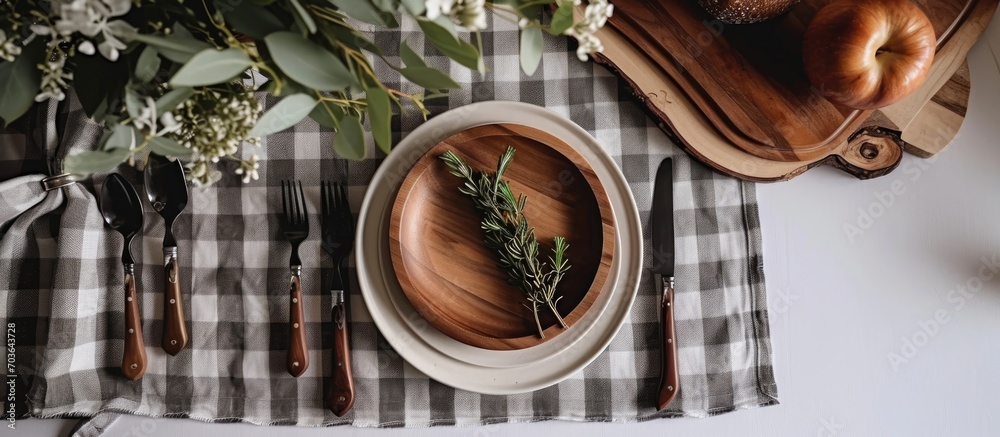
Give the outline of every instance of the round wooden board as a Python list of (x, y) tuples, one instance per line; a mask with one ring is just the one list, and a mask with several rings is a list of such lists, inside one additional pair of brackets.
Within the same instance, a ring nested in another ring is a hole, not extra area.
[(509, 144), (516, 149), (515, 157), (505, 175), (513, 191), (528, 197), (525, 213), (542, 247), (541, 254), (544, 260), (550, 255), (552, 237), (564, 236), (570, 245), (567, 254), (571, 268), (557, 288), (562, 297), (557, 307), (570, 327), (589, 310), (604, 286), (612, 261), (615, 241), (614, 218), (605, 190), (585, 159), (571, 147), (548, 133), (525, 126), (509, 124), (492, 124), (472, 128), (453, 135), (429, 150), (416, 162), (402, 183), (393, 206), (390, 222), (390, 251), (394, 270), (404, 293), (417, 311), (433, 326), (445, 334), (466, 344), (492, 350), (514, 350), (538, 345), (564, 332), (550, 312), (540, 311), (545, 338), (538, 337), (531, 311), (524, 306), (527, 302), (518, 288), (505, 282), (505, 274), (496, 266), (497, 256), (485, 246), (480, 225), (481, 217), (469, 198), (457, 190), (463, 181), (449, 173), (447, 167), (439, 158), (445, 151), (453, 151), (475, 169), (495, 169), (498, 158)]
[[(834, 145), (828, 154), (805, 160), (788, 162), (766, 159), (747, 152), (730, 141), (697, 106), (686, 92), (650, 57), (625, 36), (611, 26), (606, 26), (596, 33), (606, 48), (603, 52), (595, 54), (594, 58), (622, 78), (664, 132), (675, 140), (676, 144), (700, 161), (725, 174), (749, 181), (770, 182), (789, 180), (816, 166), (830, 165), (861, 179), (878, 177), (893, 171), (901, 161), (903, 149), (924, 159), (941, 151), (954, 137), (962, 124), (969, 93), (968, 74), (965, 58), (970, 48), (985, 28), (997, 5), (997, 0), (975, 1), (975, 6), (936, 55), (932, 71), (920, 89), (902, 101), (876, 111), (844, 141)], [(583, 9), (578, 7), (575, 13), (580, 15)]]
[[(664, 74), (682, 90), (693, 109), (706, 117), (714, 129), (723, 135), (729, 143), (752, 155), (772, 161), (802, 164), (821, 160), (832, 155), (841, 155), (847, 166), (855, 164), (850, 155), (869, 158), (875, 147), (893, 140), (896, 157), (904, 145), (898, 136), (915, 111), (927, 101), (957, 68), (993, 13), (997, 0), (913, 0), (930, 18), (938, 39), (934, 66), (925, 83), (931, 84), (895, 105), (897, 109), (879, 112), (853, 110), (829, 102), (807, 80), (801, 58), (802, 34), (815, 13), (831, 0), (803, 0), (780, 17), (762, 23), (743, 25), (726, 25), (714, 20), (695, 2), (688, 0), (623, 0), (615, 3), (615, 13), (609, 20), (608, 27), (621, 34), (628, 45), (634, 46), (657, 66), (651, 70), (623, 71), (628, 78), (646, 74)], [(875, 126), (880, 129), (868, 129), (866, 141), (878, 141), (863, 151), (841, 149), (842, 144), (854, 141), (859, 149), (858, 130)], [(603, 54), (617, 64), (621, 56), (606, 42)], [(892, 161), (884, 158), (875, 160), (861, 159), (862, 166), (884, 166)]]

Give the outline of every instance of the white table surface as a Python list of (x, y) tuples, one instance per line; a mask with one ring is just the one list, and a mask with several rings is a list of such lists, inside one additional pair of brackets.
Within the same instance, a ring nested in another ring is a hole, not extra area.
[[(995, 19), (969, 57), (973, 87), (967, 117), (955, 141), (935, 159), (923, 160), (907, 155), (893, 174), (862, 182), (830, 168), (816, 168), (790, 182), (758, 185), (770, 319), (780, 405), (701, 419), (660, 420), (637, 424), (587, 424), (556, 422), (494, 425), (485, 427), (384, 430), (343, 427), (321, 429), (204, 423), (191, 420), (124, 417), (106, 431), (111, 436), (168, 436), (207, 437), (221, 434), (248, 437), (279, 435), (307, 437), (324, 435), (397, 436), (513, 436), (556, 433), (578, 437), (621, 435), (859, 436), (866, 435), (921, 436), (1000, 436), (1000, 213), (1000, 66), (992, 51), (1000, 52), (1000, 19)], [(11, 435), (66, 435), (76, 420), (20, 420)]]

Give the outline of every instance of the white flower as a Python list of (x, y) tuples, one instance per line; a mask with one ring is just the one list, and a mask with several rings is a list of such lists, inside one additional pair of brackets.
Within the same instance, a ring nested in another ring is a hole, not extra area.
[(429, 19), (434, 20), (441, 16), (449, 17), (455, 23), (471, 31), (475, 31), (485, 29), (487, 25), (485, 9), (485, 0), (426, 0), (425, 4), (426, 8), (425, 16)]
[(163, 136), (166, 134), (178, 131), (182, 126), (178, 123), (170, 112), (165, 112), (159, 116), (157, 113), (156, 104), (154, 98), (146, 96), (145, 105), (138, 116), (133, 119), (133, 125), (141, 131), (145, 131), (154, 136)]
[(453, 11), (452, 19), (458, 24), (471, 31), (476, 31), (485, 29), (487, 25), (485, 6), (485, 0), (462, 0), (456, 3), (456, 7)]
[(35, 102), (42, 102), (49, 99), (54, 99), (61, 102), (66, 96), (64, 91), (68, 86), (68, 81), (73, 79), (73, 75), (64, 69), (66, 58), (61, 52), (56, 51), (56, 54), (49, 60), (37, 66), (42, 73), (40, 90), (39, 94), (35, 96)]
[[(183, 126), (177, 122), (172, 113), (168, 111), (162, 114), (159, 119), (160, 123), (163, 127), (159, 132), (160, 135), (167, 133), (175, 132)], [(154, 107), (155, 109), (155, 102)]]
[(21, 53), (21, 49), (14, 37), (8, 39), (4, 31), (0, 28), (0, 59), (11, 62)]
[[(577, 51), (578, 58), (582, 61), (586, 61), (589, 55), (598, 52), (603, 51), (603, 46), (601, 42), (594, 34), (606, 24), (607, 20), (613, 13), (613, 5), (606, 0), (591, 0), (585, 9), (582, 20), (576, 23), (565, 31), (564, 33), (577, 39), (579, 45)], [(576, 4), (580, 4), (579, 0), (572, 0)]]
[[(115, 62), (119, 56), (119, 51), (125, 49), (126, 45), (119, 38), (136, 30), (124, 21), (111, 19), (128, 13), (131, 8), (131, 0), (57, 0), (52, 3), (52, 11), (58, 18), (54, 24), (54, 30), (65, 37), (77, 32), (98, 42), (97, 48), (104, 57)], [(33, 25), (32, 31), (40, 35), (47, 35), (52, 33), (52, 29), (39, 25)], [(88, 47), (81, 43), (80, 52), (86, 54), (93, 54), (93, 42)]]
[(94, 46), (92, 42), (88, 40), (84, 40), (79, 44), (77, 48), (80, 53), (87, 55), (92, 55), (96, 52)]
[(259, 176), (258, 171), (259, 167), (258, 156), (255, 154), (251, 156), (250, 161), (241, 161), (240, 167), (233, 172), (238, 175), (242, 175), (242, 183), (248, 183), (253, 180), (258, 180)]
[(432, 20), (437, 19), (440, 15), (450, 16), (456, 2), (461, 0), (426, 0), (425, 4), (426, 8), (426, 12), (425, 14), (427, 18)]

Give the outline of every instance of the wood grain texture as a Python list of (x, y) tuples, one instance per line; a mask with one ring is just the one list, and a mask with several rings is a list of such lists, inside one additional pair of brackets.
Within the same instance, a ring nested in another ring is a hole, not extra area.
[(302, 294), (300, 279), (299, 275), (292, 275), (290, 282), (290, 305), (289, 328), (289, 343), (287, 355), (287, 369), (290, 375), (297, 377), (301, 376), (305, 372), (309, 365), (309, 356), (306, 341)]
[[(635, 38), (627, 37), (610, 25), (597, 32), (606, 49), (594, 57), (597, 62), (603, 64), (622, 78), (665, 133), (690, 154), (720, 172), (751, 181), (770, 182), (788, 180), (816, 166), (831, 165), (859, 178), (865, 179), (883, 175), (896, 167), (900, 149), (925, 157), (931, 156), (950, 142), (961, 125), (968, 96), (964, 57), (973, 39), (979, 35), (997, 5), (997, 0), (975, 2), (973, 8), (966, 13), (969, 18), (952, 33), (951, 43), (961, 39), (965, 43), (952, 45), (946, 41), (943, 49), (939, 51), (930, 77), (948, 73), (949, 79), (942, 84), (929, 78), (914, 95), (932, 96), (936, 100), (947, 103), (926, 102), (914, 112), (908, 99), (886, 108), (872, 112), (859, 128), (825, 154), (799, 161), (772, 160), (752, 154), (737, 146), (719, 130), (708, 114), (702, 111), (694, 99), (679, 83), (685, 79), (676, 80), (653, 58), (633, 42)], [(896, 150), (885, 147), (879, 148), (881, 156), (872, 159), (856, 154), (865, 138), (864, 131), (877, 126), (881, 142), (894, 141)], [(818, 8), (809, 1), (792, 8)], [(902, 104), (911, 109), (898, 109)]]
[(175, 356), (185, 347), (188, 341), (188, 336), (184, 314), (179, 266), (176, 256), (171, 255), (166, 258), (167, 262), (164, 267), (165, 279), (165, 286), (163, 308), (164, 326), (162, 340), (162, 347), (168, 354)]
[(550, 313), (540, 312), (545, 339), (538, 338), (531, 311), (523, 305), (527, 302), (518, 288), (506, 283), (505, 274), (498, 268), (496, 255), (485, 246), (480, 225), (481, 217), (469, 198), (458, 190), (462, 180), (450, 174), (439, 156), (450, 149), (476, 169), (495, 169), (498, 158), (508, 145), (515, 147), (516, 155), (505, 176), (514, 192), (528, 197), (525, 213), (542, 246), (542, 256), (549, 256), (553, 236), (564, 236), (570, 245), (567, 254), (571, 268), (558, 287), (562, 297), (557, 307), (570, 328), (589, 310), (604, 286), (611, 265), (615, 243), (614, 218), (604, 188), (588, 163), (572, 148), (548, 133), (521, 125), (493, 124), (468, 129), (450, 137), (429, 150), (418, 160), (404, 180), (393, 206), (390, 225), (390, 251), (396, 275), (404, 292), (417, 311), (435, 328), (459, 341), (485, 349), (504, 350), (527, 348), (551, 339), (563, 332)]
[(660, 310), (661, 369), (660, 382), (657, 398), (657, 411), (665, 409), (677, 395), (680, 389), (680, 384), (676, 340), (676, 333), (674, 317), (674, 287), (659, 282), (656, 287), (664, 287)]
[[(778, 19), (754, 25), (726, 25), (714, 19), (693, 2), (686, 0), (623, 0), (616, 3), (616, 12), (608, 22), (635, 45), (659, 67), (658, 71), (674, 80), (692, 102), (731, 143), (749, 153), (769, 160), (799, 162), (824, 156), (852, 136), (871, 115), (871, 111), (857, 111), (836, 105), (823, 98), (805, 76), (801, 58), (801, 40), (806, 26), (816, 11), (829, 0), (807, 0)], [(983, 0), (920, 0), (916, 2), (930, 17), (939, 38), (939, 51), (946, 46), (972, 46), (968, 38), (956, 34), (970, 15), (979, 18), (991, 2)], [(948, 56), (943, 62), (952, 62)]]
[(145, 349), (135, 279), (131, 270), (128, 266), (124, 280), (125, 294), (125, 318), (126, 330), (124, 338), (124, 349), (121, 368), (125, 377), (130, 380), (135, 381), (141, 378), (147, 370), (147, 354)]
[(333, 306), (332, 323), (334, 331), (333, 367), (331, 371), (331, 380), (326, 398), (329, 408), (336, 416), (341, 417), (352, 409), (355, 399), (355, 388), (351, 364), (347, 315), (347, 308), (346, 303), (340, 303)]

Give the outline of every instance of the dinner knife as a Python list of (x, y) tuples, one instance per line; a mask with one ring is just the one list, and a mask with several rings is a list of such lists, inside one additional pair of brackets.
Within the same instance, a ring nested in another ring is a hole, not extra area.
[(651, 271), (654, 275), (655, 287), (662, 294), (660, 309), (661, 367), (660, 387), (658, 391), (657, 404), (658, 410), (663, 410), (674, 398), (679, 390), (679, 379), (674, 320), (674, 257), (673, 200), (673, 171), (671, 158), (666, 158), (661, 163), (657, 171), (654, 185), (650, 225), (652, 233), (652, 264)]

